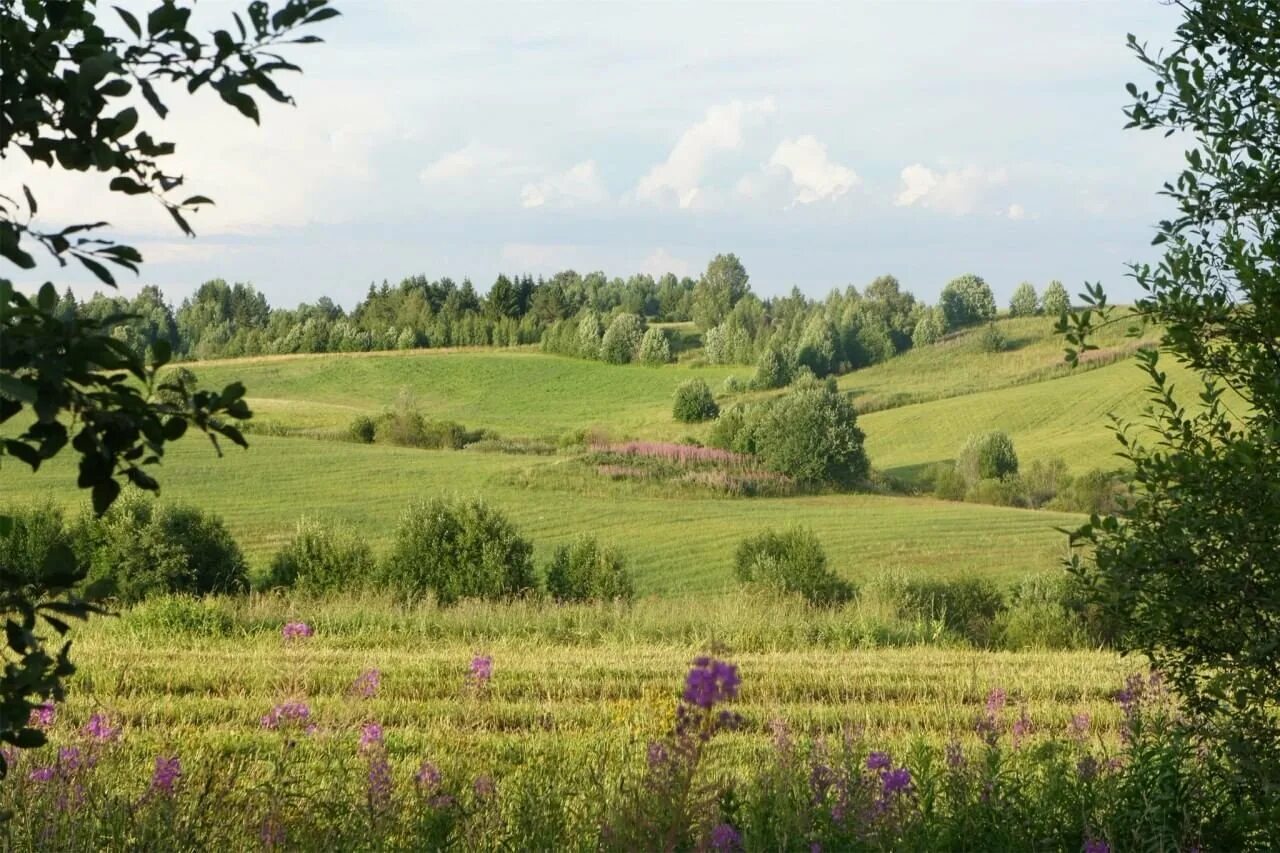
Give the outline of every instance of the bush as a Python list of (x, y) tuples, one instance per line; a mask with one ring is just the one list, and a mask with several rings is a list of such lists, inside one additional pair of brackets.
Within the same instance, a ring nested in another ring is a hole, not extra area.
[(894, 592), (900, 617), (941, 620), (947, 629), (979, 646), (992, 645), (995, 621), (1005, 606), (1004, 594), (990, 581), (983, 578), (965, 578), (956, 580), (910, 580), (900, 584)]
[(351, 440), (361, 443), (371, 443), (376, 439), (377, 423), (372, 417), (360, 415), (353, 419), (348, 429), (348, 433)]
[(988, 353), (996, 353), (1004, 351), (1008, 345), (1007, 340), (1002, 332), (995, 324), (991, 323), (975, 336), (975, 345), (979, 352)]
[(1120, 515), (1125, 510), (1125, 499), (1129, 492), (1128, 484), (1120, 475), (1096, 469), (1092, 469), (1067, 481), (1049, 505), (1053, 509), (1090, 514), (1109, 515)]
[(616, 316), (605, 331), (600, 344), (600, 359), (611, 364), (623, 364), (630, 363), (636, 355), (645, 333), (643, 321), (639, 316), (629, 313), (623, 313)]
[(719, 408), (707, 383), (699, 377), (682, 383), (676, 390), (672, 417), (681, 422), (699, 422), (715, 418), (719, 412)]
[(1034, 286), (1029, 282), (1022, 282), (1015, 290), (1011, 299), (1009, 313), (1011, 317), (1021, 317), (1034, 316), (1038, 309), (1038, 299)]
[(1028, 649), (1062, 649), (1083, 648), (1091, 644), (1083, 621), (1064, 606), (1069, 584), (1062, 578), (1046, 578), (1036, 577), (1027, 579), (1014, 588), (1008, 607), (997, 614), (993, 624), (993, 642), (1000, 648), (1013, 651)]
[(1053, 500), (1065, 485), (1070, 483), (1071, 479), (1067, 472), (1065, 461), (1060, 458), (1055, 458), (1048, 460), (1035, 460), (1022, 473), (1021, 477), (1029, 505), (1039, 508)]
[(1019, 476), (1011, 475), (1004, 478), (986, 478), (978, 480), (969, 487), (965, 494), (965, 501), (997, 506), (1020, 507), (1029, 506), (1024, 486)]
[(1042, 309), (1045, 314), (1053, 316), (1059, 315), (1070, 310), (1070, 300), (1068, 292), (1061, 282), (1054, 280), (1047, 285), (1042, 297)]
[(912, 337), (913, 346), (925, 346), (935, 344), (945, 333), (945, 321), (941, 311), (937, 308), (927, 310), (915, 326)]
[(707, 446), (742, 453), (752, 452), (753, 446), (750, 442), (747, 428), (751, 410), (739, 403), (722, 410), (712, 426), (707, 438)]
[(239, 548), (219, 518), (190, 507), (158, 504), (136, 492), (121, 497), (103, 517), (81, 516), (70, 531), (80, 560), (89, 564), (88, 582), (109, 581), (117, 598), (128, 604), (158, 593), (184, 593), (195, 595), (244, 592), (248, 587), (247, 565)]
[(359, 588), (374, 579), (375, 563), (370, 545), (352, 531), (305, 517), (298, 522), (294, 536), (272, 559), (266, 583), (267, 588), (292, 587), (310, 593), (338, 592)]
[(763, 390), (785, 387), (791, 381), (791, 370), (787, 358), (775, 347), (769, 347), (763, 351), (758, 361), (756, 373), (752, 383), (755, 388)]
[(957, 468), (970, 486), (983, 479), (998, 479), (1017, 472), (1018, 468), (1018, 461), (1011, 438), (1006, 433), (998, 431), (991, 431), (970, 436), (960, 451), (956, 461)]
[(827, 568), (825, 552), (815, 534), (809, 528), (793, 527), (781, 532), (769, 530), (741, 542), (735, 553), (735, 574), (742, 583), (753, 584), (787, 594), (797, 594), (813, 605), (836, 605), (849, 600), (854, 594), (854, 588)]
[(955, 464), (941, 463), (936, 468), (934, 474), (934, 496), (940, 499), (955, 501), (964, 501), (968, 488), (963, 475), (957, 468)]
[(633, 583), (620, 554), (610, 547), (601, 546), (592, 536), (579, 536), (571, 544), (559, 546), (554, 553), (546, 573), (546, 586), (548, 593), (558, 601), (630, 601), (634, 596)]
[(871, 468), (863, 447), (864, 433), (857, 427), (855, 410), (847, 398), (825, 385), (816, 383), (798, 387), (758, 408), (751, 429), (750, 440), (765, 467), (806, 484), (853, 486), (865, 480)]
[(480, 500), (434, 500), (412, 504), (402, 516), (391, 553), (384, 568), (383, 579), (402, 598), (415, 599), (432, 592), (440, 605), (449, 605), (463, 598), (501, 599), (519, 595), (534, 588), (532, 545), (522, 537), (504, 515)]
[(585, 311), (580, 319), (576, 331), (576, 354), (583, 358), (596, 359), (600, 358), (600, 347), (603, 334), (599, 315), (592, 311)]
[(47, 558), (52, 550), (61, 547), (71, 547), (72, 539), (66, 528), (61, 510), (50, 502), (33, 506), (4, 510), (0, 515), (9, 515), (12, 525), (7, 535), (0, 535), (0, 568), (13, 573), (23, 583), (37, 583), (43, 578)]
[(660, 328), (650, 327), (644, 334), (639, 345), (638, 360), (644, 364), (652, 366), (658, 366), (669, 363), (673, 360), (671, 346), (665, 330)]

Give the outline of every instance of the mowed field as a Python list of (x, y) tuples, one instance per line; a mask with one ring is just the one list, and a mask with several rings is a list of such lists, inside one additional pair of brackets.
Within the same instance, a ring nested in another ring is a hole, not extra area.
[[(713, 593), (732, 585), (731, 558), (739, 540), (764, 528), (802, 522), (819, 533), (835, 570), (855, 581), (890, 573), (947, 577), (981, 574), (1003, 582), (1056, 569), (1066, 544), (1060, 529), (1078, 524), (1079, 516), (908, 497), (855, 494), (753, 499), (626, 492), (603, 482), (587, 489), (539, 475), (568, 457), (421, 450), (338, 440), (354, 416), (379, 414), (407, 393), (428, 418), (449, 419), (511, 437), (557, 438), (570, 430), (592, 429), (616, 439), (676, 440), (705, 437), (709, 426), (679, 424), (669, 414), (674, 387), (696, 375), (717, 389), (727, 375), (749, 376), (749, 367), (617, 367), (524, 349), (273, 357), (191, 364), (203, 384), (244, 381), (258, 426), (288, 435), (251, 434), (249, 451), (231, 448), (219, 459), (198, 436), (174, 446), (160, 471), (164, 499), (194, 504), (222, 515), (258, 570), (304, 515), (351, 523), (380, 550), (385, 548), (407, 503), (440, 495), (482, 496), (507, 512), (535, 543), (539, 559), (578, 533), (590, 532), (626, 553), (643, 594)], [(1010, 432), (1022, 462), (1061, 456), (1072, 471), (1116, 467), (1116, 442), (1106, 426), (1109, 414), (1137, 417), (1145, 404), (1144, 379), (1129, 358), (1072, 372), (1062, 367), (1060, 345), (1045, 317), (1001, 322), (1012, 350), (982, 354), (966, 335), (841, 378), (841, 387), (880, 406), (895, 387), (904, 399), (934, 398), (872, 411), (859, 417), (874, 467), (907, 478), (952, 457), (969, 434), (990, 428)], [(6, 471), (0, 502), (50, 499), (73, 510), (84, 504), (67, 455), (33, 475), (15, 464)], [(720, 395), (722, 406), (758, 394)]]

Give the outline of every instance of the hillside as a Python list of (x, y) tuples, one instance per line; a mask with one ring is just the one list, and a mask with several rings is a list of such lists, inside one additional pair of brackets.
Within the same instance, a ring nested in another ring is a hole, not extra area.
[[(563, 455), (536, 456), (464, 451), (429, 451), (337, 441), (356, 414), (377, 415), (407, 390), (427, 417), (452, 419), (512, 436), (556, 437), (572, 429), (597, 428), (616, 438), (679, 439), (704, 435), (708, 427), (678, 424), (669, 415), (672, 390), (693, 375), (717, 388), (728, 374), (749, 375), (744, 367), (618, 367), (520, 349), (275, 357), (192, 364), (203, 384), (244, 381), (257, 416), (250, 451), (217, 459), (200, 440), (176, 446), (166, 461), (164, 498), (199, 505), (222, 515), (259, 569), (304, 514), (353, 522), (379, 549), (385, 548), (406, 503), (439, 494), (481, 495), (504, 509), (537, 544), (540, 557), (584, 530), (617, 544), (632, 561), (641, 591), (648, 593), (712, 592), (732, 585), (731, 558), (738, 540), (765, 527), (803, 522), (818, 531), (838, 572), (862, 581), (885, 572), (947, 576), (978, 574), (1006, 580), (1054, 569), (1064, 549), (1060, 528), (1075, 523), (1072, 515), (881, 495), (828, 495), (781, 498), (738, 498), (628, 491), (603, 481), (587, 485), (555, 476), (569, 460)], [(996, 428), (1009, 431), (1024, 462), (1060, 455), (1073, 470), (1114, 466), (1114, 441), (1106, 427), (1110, 412), (1131, 416), (1141, 411), (1143, 378), (1129, 360), (1072, 373), (1060, 367), (1060, 347), (1044, 318), (1000, 322), (1012, 348), (1002, 353), (979, 353), (964, 336), (841, 378), (840, 386), (883, 407), (861, 417), (873, 465), (894, 475), (909, 476), (936, 462), (950, 459), (970, 432)], [(25, 501), (45, 497), (72, 508), (85, 498), (71, 484), (70, 457), (62, 457), (32, 476), (14, 466), (4, 498)], [(930, 401), (892, 406), (892, 401), (931, 397)]]

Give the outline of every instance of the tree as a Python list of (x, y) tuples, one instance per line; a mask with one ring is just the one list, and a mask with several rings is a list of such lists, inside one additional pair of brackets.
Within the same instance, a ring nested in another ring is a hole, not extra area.
[(499, 275), (486, 297), (485, 304), (486, 315), (492, 318), (515, 317), (520, 315), (520, 298), (518, 290), (505, 275)]
[[(178, 201), (169, 196), (184, 180), (164, 171), (159, 161), (174, 152), (174, 143), (160, 141), (144, 128), (137, 107), (125, 105), (137, 93), (160, 119), (169, 112), (155, 83), (185, 83), (188, 93), (209, 85), (227, 103), (256, 122), (259, 108), (250, 92), (255, 89), (277, 101), (292, 102), (272, 78), (282, 71), (299, 71), (274, 51), (301, 27), (339, 14), (323, 0), (293, 0), (272, 13), (266, 3), (252, 3), (245, 17), (235, 17), (236, 31), (219, 30), (202, 40), (187, 28), (192, 9), (165, 1), (141, 20), (128, 10), (115, 10), (132, 39), (107, 36), (91, 0), (67, 0), (56, 3), (3, 4), (0, 16), (0, 157), (21, 151), (29, 161), (64, 170), (107, 172), (110, 190), (129, 195), (149, 195), (158, 200), (185, 234), (193, 233), (185, 215), (210, 200), (197, 194)], [(143, 467), (160, 462), (166, 445), (191, 428), (244, 445), (244, 438), (226, 418), (248, 418), (243, 386), (234, 382), (220, 392), (199, 391), (180, 381), (161, 382), (160, 372), (172, 352), (168, 341), (156, 340), (148, 361), (110, 333), (122, 318), (88, 319), (60, 310), (57, 289), (47, 282), (33, 298), (18, 291), (7, 277), (0, 277), (0, 424), (31, 413), (26, 430), (0, 441), (0, 452), (35, 468), (70, 444), (80, 459), (78, 485), (91, 490), (94, 511), (103, 514), (119, 493), (121, 479), (154, 492), (159, 484)], [(23, 587), (8, 566), (0, 566), (0, 609), (6, 618), (5, 668), (0, 680), (0, 739), (21, 749), (41, 745), (44, 734), (27, 726), (30, 712), (37, 702), (63, 697), (64, 679), (74, 671), (65, 642), (57, 651), (48, 648), (45, 627), (64, 635), (67, 618), (84, 618), (101, 609), (93, 602), (99, 590), (78, 588), (88, 571), (65, 546), (49, 551), (42, 584)], [(136, 272), (143, 258), (135, 248), (101, 237), (101, 221), (75, 224), (45, 232), (32, 225), (38, 210), (38, 191), (26, 186), (0, 198), (0, 256), (23, 270), (37, 264), (29, 249), (39, 244), (61, 265), (75, 259), (106, 285), (115, 285), (111, 265)], [(0, 537), (13, 528), (8, 519), (0, 519)], [(0, 756), (0, 776), (8, 769)], [(161, 389), (174, 396), (159, 400)], [(319, 41), (313, 35), (294, 42)]]
[(1048, 283), (1042, 296), (1041, 306), (1044, 313), (1050, 315), (1057, 316), (1070, 310), (1070, 300), (1067, 290), (1060, 281), (1054, 280)]
[(956, 467), (970, 486), (982, 479), (1001, 479), (1018, 472), (1018, 461), (1012, 440), (1007, 433), (999, 431), (990, 431), (982, 434), (970, 435), (957, 457)]
[(1034, 286), (1029, 282), (1022, 282), (1015, 290), (1011, 299), (1009, 313), (1011, 317), (1024, 317), (1036, 315), (1038, 308), (1038, 301)]
[[(1118, 428), (1137, 489), (1124, 518), (1095, 516), (1072, 537), (1079, 548), (1069, 564), (1093, 604), (1120, 627), (1120, 649), (1146, 655), (1178, 694), (1198, 735), (1216, 746), (1206, 754), (1230, 760), (1226, 780), (1257, 817), (1257, 850), (1280, 845), (1280, 671), (1275, 650), (1280, 647), (1280, 341), (1280, 116), (1280, 42), (1275, 37), (1280, 20), (1275, 4), (1229, 0), (1179, 3), (1184, 17), (1169, 48), (1154, 55), (1131, 34), (1128, 45), (1154, 79), (1153, 90), (1130, 84), (1129, 127), (1173, 134), (1186, 141), (1185, 168), (1162, 189), (1178, 214), (1159, 224), (1154, 242), (1166, 248), (1159, 264), (1133, 264), (1129, 271), (1144, 293), (1130, 312), (1113, 312), (1100, 285), (1087, 285), (1084, 310), (1059, 320), (1070, 347), (1067, 360), (1075, 363), (1096, 327), (1117, 321), (1159, 331), (1159, 349), (1138, 354), (1138, 364), (1150, 380), (1153, 409), (1145, 424), (1151, 438)], [(1159, 364), (1162, 353), (1200, 375), (1206, 384), (1197, 407), (1185, 408)]]
[(981, 277), (973, 274), (965, 274), (949, 282), (940, 295), (939, 304), (943, 311), (948, 329), (953, 329), (996, 318), (996, 304), (991, 289)]
[(751, 429), (751, 442), (766, 467), (808, 485), (856, 486), (868, 476), (870, 467), (863, 445), (864, 435), (856, 423), (856, 413), (848, 398), (821, 382), (798, 387), (783, 396), (764, 405)]
[(603, 335), (600, 346), (600, 357), (603, 361), (614, 364), (629, 364), (636, 356), (645, 332), (643, 321), (637, 314), (622, 313), (616, 316)]
[(721, 323), (741, 298), (749, 292), (749, 277), (744, 267), (734, 254), (718, 255), (709, 262), (707, 269), (693, 290), (693, 321), (705, 331)]
[(665, 330), (657, 327), (650, 327), (645, 332), (640, 344), (638, 355), (638, 360), (646, 365), (659, 366), (672, 361), (672, 355), (669, 341)]
[(672, 415), (676, 420), (687, 423), (699, 422), (715, 418), (719, 413), (719, 408), (707, 383), (702, 378), (694, 378), (683, 383), (676, 389)]
[(934, 307), (926, 312), (917, 323), (913, 335), (913, 344), (918, 347), (934, 344), (945, 334), (945, 321), (940, 308)]
[(593, 310), (584, 310), (578, 323), (576, 337), (576, 350), (578, 355), (583, 358), (596, 359), (600, 358), (600, 347), (602, 339), (602, 332), (600, 316)]

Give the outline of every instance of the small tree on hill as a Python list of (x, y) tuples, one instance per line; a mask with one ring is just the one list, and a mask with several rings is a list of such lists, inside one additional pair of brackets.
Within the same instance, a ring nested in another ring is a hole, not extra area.
[(1056, 317), (1070, 310), (1071, 304), (1067, 290), (1060, 281), (1052, 280), (1046, 287), (1042, 297), (1041, 306), (1044, 313)]
[(989, 479), (1001, 479), (1018, 472), (1018, 461), (1012, 440), (1007, 433), (999, 431), (990, 431), (986, 433), (971, 435), (959, 452), (957, 459), (957, 468), (971, 486), (980, 480)]
[(758, 410), (751, 426), (751, 440), (757, 453), (766, 467), (809, 485), (856, 486), (868, 477), (870, 466), (863, 445), (864, 435), (856, 423), (856, 413), (848, 398), (824, 384), (815, 383), (797, 387)]
[(673, 360), (669, 341), (665, 330), (657, 327), (650, 327), (644, 334), (639, 347), (638, 358), (641, 363), (651, 366), (658, 366), (669, 363)]
[(1034, 286), (1029, 282), (1023, 282), (1015, 289), (1010, 302), (1010, 309), (1009, 313), (1011, 317), (1024, 317), (1033, 316), (1037, 313), (1039, 306), (1037, 295)]
[(940, 295), (939, 304), (944, 314), (947, 329), (956, 329), (982, 321), (994, 319), (997, 313), (994, 296), (990, 288), (981, 277), (973, 274), (965, 274), (949, 282)]
[(600, 359), (613, 364), (625, 364), (631, 362), (639, 349), (644, 333), (643, 320), (636, 314), (623, 313), (615, 317), (603, 335), (600, 346)]
[(715, 401), (711, 389), (702, 378), (694, 378), (683, 383), (676, 389), (672, 415), (676, 420), (689, 423), (709, 420), (719, 415), (719, 408)]
[(925, 312), (916, 325), (913, 333), (912, 340), (914, 346), (925, 346), (933, 344), (942, 338), (946, 330), (944, 317), (940, 308), (935, 307)]

